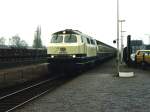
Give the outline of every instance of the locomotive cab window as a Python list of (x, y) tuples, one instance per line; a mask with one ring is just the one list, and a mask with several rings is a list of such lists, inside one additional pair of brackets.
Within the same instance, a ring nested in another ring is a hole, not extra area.
[(77, 37), (74, 35), (66, 35), (64, 38), (64, 42), (67, 43), (76, 43), (77, 41)]
[(63, 36), (61, 35), (53, 35), (52, 40), (51, 38), (51, 43), (62, 43), (63, 41)]

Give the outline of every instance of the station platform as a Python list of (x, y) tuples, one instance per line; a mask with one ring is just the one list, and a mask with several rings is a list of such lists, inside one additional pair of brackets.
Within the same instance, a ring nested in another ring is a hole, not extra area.
[[(16, 112), (150, 112), (150, 70), (144, 70), (133, 68), (129, 68), (129, 71), (133, 71), (135, 75), (134, 77), (130, 78), (125, 78), (115, 77), (116, 70), (115, 65), (115, 61), (113, 60), (109, 60), (111, 61), (106, 62), (95, 68), (84, 73), (54, 90), (31, 102), (16, 110)], [(125, 69), (126, 72), (128, 69), (124, 64), (122, 67), (121, 65), (121, 70)]]

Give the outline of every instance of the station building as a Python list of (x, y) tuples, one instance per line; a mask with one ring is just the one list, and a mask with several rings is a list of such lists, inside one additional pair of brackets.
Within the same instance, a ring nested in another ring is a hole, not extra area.
[(132, 54), (135, 54), (137, 50), (143, 50), (146, 49), (144, 50), (150, 49), (150, 45), (148, 45), (144, 44), (143, 40), (131, 40), (131, 44)]

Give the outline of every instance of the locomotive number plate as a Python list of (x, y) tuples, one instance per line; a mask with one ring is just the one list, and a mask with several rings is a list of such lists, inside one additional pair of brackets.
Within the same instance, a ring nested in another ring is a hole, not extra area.
[(61, 49), (60, 47), (60, 51), (66, 51), (66, 48), (62, 47)]

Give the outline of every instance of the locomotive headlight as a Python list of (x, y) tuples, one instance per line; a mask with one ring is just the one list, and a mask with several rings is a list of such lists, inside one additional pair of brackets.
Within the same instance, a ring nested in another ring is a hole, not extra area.
[(73, 58), (77, 57), (75, 56), (77, 55), (72, 55)]
[(51, 58), (54, 58), (54, 55), (51, 55)]

